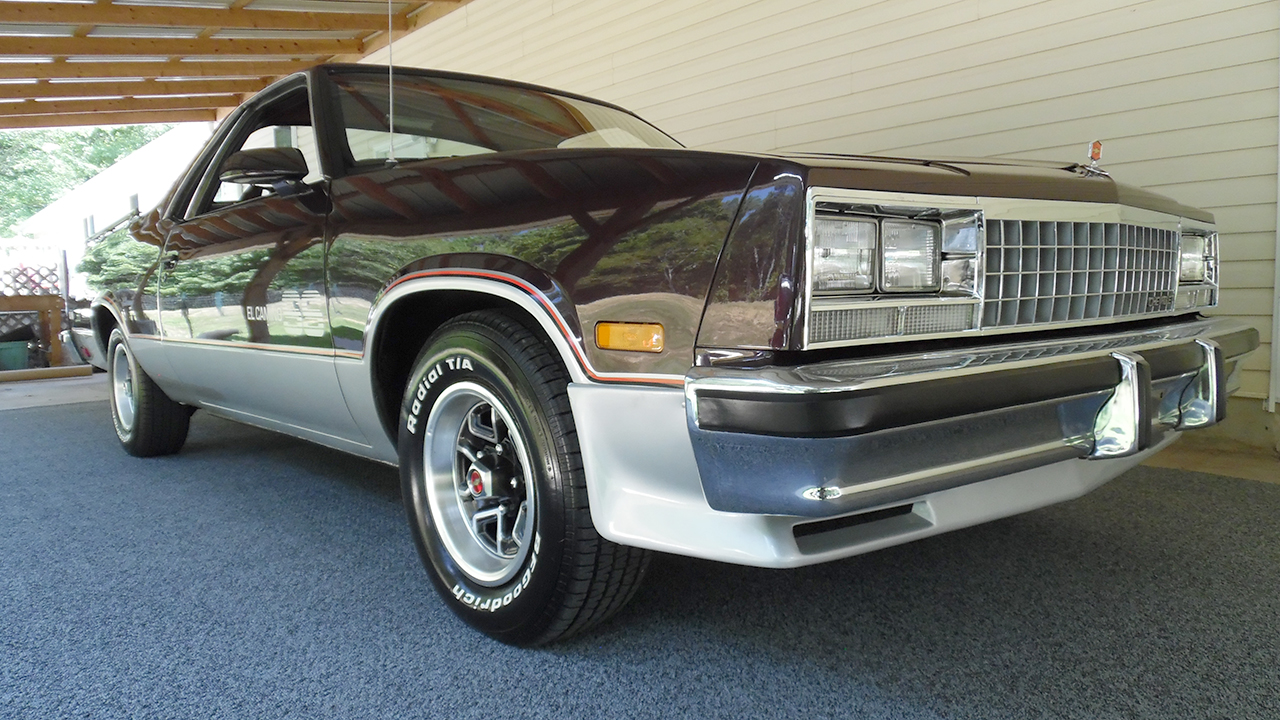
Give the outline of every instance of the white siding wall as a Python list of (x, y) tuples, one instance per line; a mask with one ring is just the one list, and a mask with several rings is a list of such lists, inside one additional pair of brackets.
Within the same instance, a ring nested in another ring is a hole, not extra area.
[[(1275, 0), (1045, 0), (758, 0), (476, 0), (396, 43), (396, 64), (474, 72), (540, 83), (606, 99), (633, 109), (691, 146), (751, 150), (802, 149), (861, 153), (999, 156), (1084, 160), (1088, 141), (1104, 139), (1104, 166), (1120, 179), (1214, 211), (1223, 234), (1224, 284), (1220, 314), (1238, 317), (1260, 329), (1264, 347), (1247, 362), (1243, 396), (1267, 397), (1276, 241), (1278, 65), (1280, 50), (1280, 4)], [(385, 51), (369, 59), (385, 63)]]

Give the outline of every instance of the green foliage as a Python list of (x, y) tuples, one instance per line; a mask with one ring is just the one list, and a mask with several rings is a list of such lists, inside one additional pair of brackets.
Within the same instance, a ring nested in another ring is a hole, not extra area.
[(135, 286), (139, 278), (158, 261), (159, 251), (157, 247), (134, 241), (125, 227), (110, 234), (100, 242), (88, 249), (76, 271), (89, 274), (88, 283), (96, 291)]
[(736, 208), (736, 195), (729, 198), (715, 197), (703, 199), (669, 213), (661, 213), (657, 220), (643, 222), (635, 229), (625, 234), (577, 285), (575, 297), (580, 303), (620, 293), (668, 292), (699, 297), (706, 289), (710, 272), (724, 243), (726, 231)]
[[(161, 293), (166, 296), (210, 297), (219, 291), (238, 297), (261, 271), (276, 250), (272, 248), (260, 248), (252, 250), (181, 263), (166, 275)], [(290, 259), (271, 279), (269, 287), (274, 290), (294, 289), (299, 290), (313, 289), (323, 291), (319, 285), (324, 279), (324, 260), (323, 247), (317, 243)], [(135, 246), (154, 247), (134, 242)]]
[(0, 238), (14, 235), (14, 226), (34, 214), (117, 161), (168, 130), (171, 126), (149, 125), (72, 129), (0, 130)]

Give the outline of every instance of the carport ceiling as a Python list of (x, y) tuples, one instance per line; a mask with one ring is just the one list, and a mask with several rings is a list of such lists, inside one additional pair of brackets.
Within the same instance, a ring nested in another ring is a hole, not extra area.
[[(387, 0), (67, 0), (54, 1), (0, 0), (0, 128), (213, 121), (247, 97), (282, 75), (325, 61), (355, 61), (389, 42)], [(469, 0), (391, 1), (391, 37), (398, 37), (447, 14)]]

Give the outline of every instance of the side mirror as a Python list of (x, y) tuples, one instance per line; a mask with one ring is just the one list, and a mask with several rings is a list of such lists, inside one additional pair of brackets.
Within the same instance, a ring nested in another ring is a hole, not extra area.
[(223, 162), (219, 177), (224, 182), (248, 185), (266, 185), (293, 184), (300, 183), (308, 173), (308, 168), (304, 157), (300, 150), (290, 147), (257, 148), (238, 151), (233, 153)]

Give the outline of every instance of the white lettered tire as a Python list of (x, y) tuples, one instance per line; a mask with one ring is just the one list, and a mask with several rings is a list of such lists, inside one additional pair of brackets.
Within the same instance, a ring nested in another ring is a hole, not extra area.
[(495, 310), (462, 315), (439, 329), (425, 344), (410, 376), (400, 412), (399, 451), (404, 502), (414, 539), (429, 576), (447, 605), (467, 623), (498, 640), (515, 645), (538, 645), (571, 635), (604, 620), (631, 599), (650, 560), (648, 551), (617, 545), (599, 537), (591, 521), (580, 455), (566, 389), (568, 377), (559, 359), (537, 334), (515, 317)]

